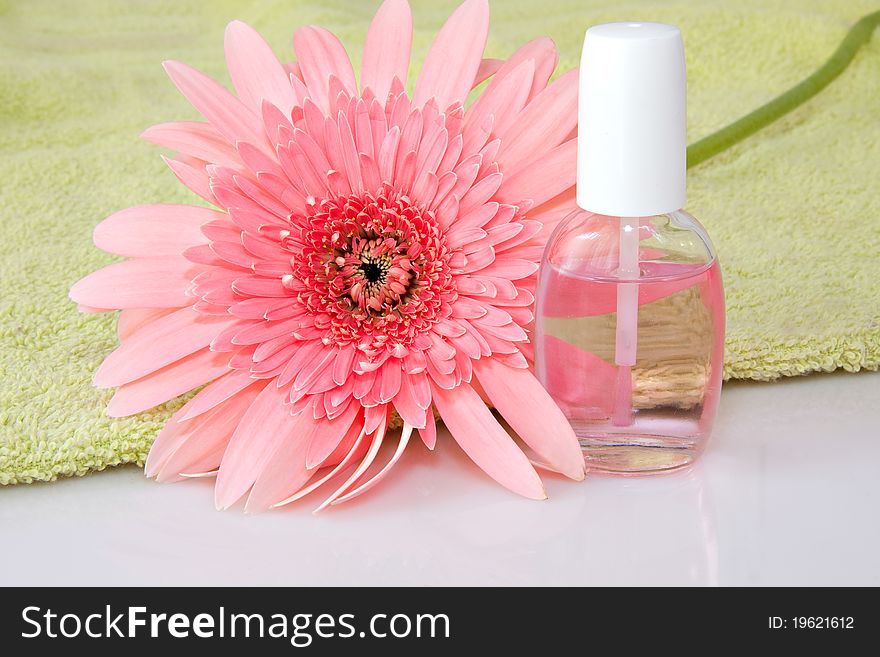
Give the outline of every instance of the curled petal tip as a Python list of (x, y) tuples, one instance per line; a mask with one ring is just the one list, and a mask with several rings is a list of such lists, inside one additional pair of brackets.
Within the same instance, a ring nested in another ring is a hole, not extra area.
[(534, 479), (534, 483), (527, 488), (514, 491), (526, 498), (541, 501), (549, 499), (549, 496), (542, 480), (536, 475)]
[(312, 511), (312, 515), (316, 516), (320, 513), (327, 508), (332, 505), (334, 499), (331, 495), (331, 497), (325, 500), (316, 508)]
[(561, 471), (561, 474), (574, 481), (584, 481), (586, 478), (586, 468), (576, 468), (568, 470), (564, 471)]
[(214, 503), (217, 511), (224, 511), (228, 509), (234, 502), (227, 499), (221, 494), (223, 489), (219, 487), (215, 487), (215, 498)]
[(92, 385), (97, 388), (102, 389), (106, 389), (112, 387), (109, 383), (105, 381), (102, 372), (101, 368), (99, 367), (92, 379)]
[(258, 515), (268, 510), (268, 508), (257, 505), (251, 503), (249, 498), (243, 509), (243, 513), (251, 516)]
[(216, 470), (212, 470), (204, 472), (198, 472), (194, 473), (180, 472), (178, 476), (185, 478), (209, 478), (217, 475), (218, 471)]

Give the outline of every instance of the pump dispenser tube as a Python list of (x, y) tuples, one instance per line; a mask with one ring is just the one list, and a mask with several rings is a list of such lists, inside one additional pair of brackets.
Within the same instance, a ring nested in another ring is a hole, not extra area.
[(620, 217), (618, 277), (623, 281), (634, 281), (619, 283), (617, 287), (617, 300), (615, 355), (615, 364), (618, 366), (613, 421), (616, 426), (629, 426), (632, 422), (632, 384), (631, 369), (636, 363), (638, 318), (638, 285), (635, 281), (639, 276), (639, 222), (637, 218)]

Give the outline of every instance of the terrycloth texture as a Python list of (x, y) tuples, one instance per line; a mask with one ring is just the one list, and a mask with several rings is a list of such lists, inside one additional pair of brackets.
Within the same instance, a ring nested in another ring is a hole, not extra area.
[[(57, 0), (53, 2), (0, 2), (0, 110), (2, 149), (0, 197), (0, 484), (46, 480), (128, 462), (141, 462), (157, 429), (180, 401), (134, 418), (111, 420), (102, 412), (111, 393), (90, 387), (91, 374), (116, 342), (113, 315), (80, 315), (66, 297), (70, 284), (111, 259), (91, 245), (91, 227), (112, 211), (139, 203), (193, 201), (159, 159), (157, 149), (136, 139), (148, 124), (196, 116), (159, 67), (162, 59), (180, 59), (226, 81), (222, 45), (224, 24), (237, 17), (259, 29), (279, 52), (291, 58), (290, 37), (295, 26), (320, 22), (341, 36), (356, 61), (375, 3), (276, 0), (143, 3)], [(726, 376), (764, 380), (813, 371), (875, 369), (880, 365), (880, 200), (876, 192), (880, 162), (880, 37), (876, 36), (840, 79), (807, 105), (728, 152), (690, 171), (689, 209), (705, 223), (715, 241), (725, 275), (729, 315)], [(690, 139), (697, 140), (758, 106), (819, 67), (856, 19), (877, 7), (872, 2), (785, 1), (608, 3), (600, 0), (532, 1), (495, 2), (488, 55), (502, 58), (525, 40), (547, 33), (559, 43), (563, 70), (576, 65), (584, 26), (600, 22), (638, 18), (679, 24), (685, 36), (690, 80)], [(457, 2), (414, 1), (414, 55), (423, 55), (434, 33)]]

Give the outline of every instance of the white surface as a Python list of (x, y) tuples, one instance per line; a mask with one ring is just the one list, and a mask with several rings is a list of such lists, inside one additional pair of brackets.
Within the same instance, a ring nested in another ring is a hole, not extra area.
[(816, 376), (770, 384), (725, 385), (715, 436), (701, 462), (687, 473), (639, 479), (596, 477), (582, 483), (546, 477), (551, 500), (537, 502), (520, 499), (498, 487), (467, 461), (451, 440), (442, 438), (434, 455), (415, 443), (381, 486), (354, 503), (312, 517), (317, 498), (307, 498), (303, 506), (257, 516), (214, 511), (210, 481), (160, 485), (148, 480), (133, 466), (57, 483), (10, 487), (0, 491), (0, 585), (100, 584), (321, 585), (506, 585), (511, 584), (880, 585), (880, 476), (880, 373)]
[(662, 215), (685, 207), (686, 175), (686, 85), (684, 48), (680, 31), (674, 26), (645, 22), (625, 22), (593, 26), (586, 31), (580, 68), (579, 91), (577, 199), (580, 208), (603, 215), (633, 217)]

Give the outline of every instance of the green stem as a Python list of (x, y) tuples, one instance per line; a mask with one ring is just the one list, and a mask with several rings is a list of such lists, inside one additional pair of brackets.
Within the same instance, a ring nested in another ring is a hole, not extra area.
[(837, 49), (825, 63), (810, 76), (771, 101), (722, 129), (690, 145), (687, 150), (687, 168), (695, 166), (740, 142), (796, 108), (820, 92), (844, 71), (861, 47), (869, 41), (874, 31), (880, 24), (880, 10), (863, 17), (853, 25)]

